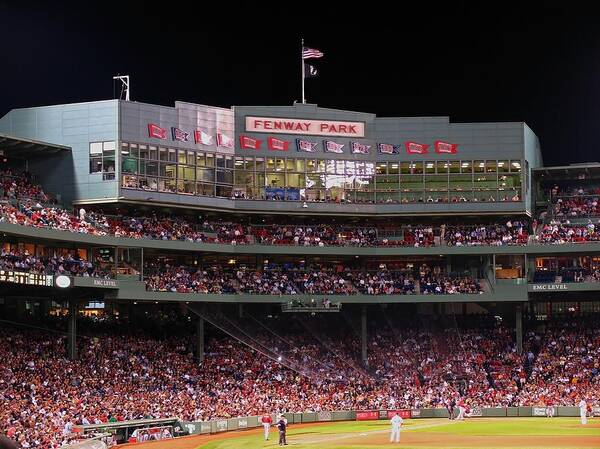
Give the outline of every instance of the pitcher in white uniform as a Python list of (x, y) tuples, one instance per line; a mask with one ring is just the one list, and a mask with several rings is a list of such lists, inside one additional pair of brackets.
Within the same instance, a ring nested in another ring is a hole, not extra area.
[(391, 425), (391, 431), (390, 442), (394, 442), (399, 443), (400, 441), (400, 434), (401, 428), (403, 421), (402, 417), (397, 414), (396, 414), (390, 419)]
[(584, 398), (582, 398), (578, 405), (580, 410), (580, 416), (582, 426), (587, 424), (587, 404)]

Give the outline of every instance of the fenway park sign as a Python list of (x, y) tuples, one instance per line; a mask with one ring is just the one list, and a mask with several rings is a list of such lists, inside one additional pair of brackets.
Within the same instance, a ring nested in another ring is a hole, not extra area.
[(341, 121), (319, 120), (264, 117), (246, 116), (245, 121), (246, 131), (275, 134), (280, 133), (284, 134), (307, 135), (331, 136), (344, 137), (365, 137), (365, 126), (364, 122), (353, 122)]

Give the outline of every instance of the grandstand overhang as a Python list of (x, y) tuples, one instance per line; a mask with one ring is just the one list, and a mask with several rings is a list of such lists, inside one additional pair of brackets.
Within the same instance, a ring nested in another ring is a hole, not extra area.
[(22, 138), (0, 133), (0, 155), (5, 156), (27, 159), (32, 157), (41, 156), (63, 152), (71, 151), (71, 147), (40, 141)]

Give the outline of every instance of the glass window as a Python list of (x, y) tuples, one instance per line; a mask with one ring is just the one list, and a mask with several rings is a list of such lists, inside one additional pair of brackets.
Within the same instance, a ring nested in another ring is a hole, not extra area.
[(390, 162), (388, 166), (388, 173), (391, 174), (399, 174), (400, 170), (400, 164), (397, 162)]
[(336, 172), (336, 161), (334, 160), (327, 160), (326, 163), (326, 173), (331, 174), (335, 174)]
[(159, 150), (159, 160), (162, 161), (168, 161), (168, 152), (166, 148), (160, 147)]
[(211, 184), (197, 183), (196, 188), (196, 193), (197, 195), (206, 196), (215, 196), (215, 185)]
[(511, 166), (510, 168), (511, 172), (521, 172), (521, 162), (517, 160), (511, 160)]
[(397, 191), (399, 188), (399, 177), (392, 175), (376, 175), (376, 187), (378, 191)]
[(423, 172), (423, 162), (419, 161), (415, 162), (410, 162), (409, 165), (409, 173), (412, 174), (422, 174)]
[(245, 160), (245, 166), (246, 170), (253, 171), (255, 170), (255, 161), (253, 157), (246, 157)]
[(164, 192), (172, 193), (176, 193), (177, 192), (177, 188), (175, 179), (159, 179), (158, 182), (158, 190)]
[(449, 172), (452, 173), (460, 173), (460, 161), (450, 161), (449, 164)]
[(455, 191), (471, 191), (473, 188), (473, 178), (471, 174), (461, 174), (455, 175), (451, 174), (449, 178), (449, 186), (450, 190)]
[(448, 190), (448, 175), (426, 175), (425, 178), (425, 187), (426, 191), (431, 192), (439, 192)]
[(122, 159), (122, 173), (128, 173), (133, 174), (138, 173), (138, 161), (137, 159), (124, 156)]
[[(140, 144), (139, 151), (139, 155), (140, 159), (149, 159), (149, 151), (147, 147), (145, 145), (143, 149), (141, 145)], [(131, 148), (133, 145), (130, 146), (130, 147)]]
[(505, 173), (509, 172), (510, 168), (510, 165), (508, 160), (501, 160), (499, 161), (498, 162), (498, 172), (501, 173)]
[(295, 160), (295, 169), (294, 171), (301, 173), (305, 172), (305, 165), (306, 160), (304, 159), (298, 158), (296, 159)]
[(214, 167), (215, 165), (215, 158), (213, 153), (206, 153), (206, 167)]
[(187, 164), (190, 165), (194, 165), (195, 163), (195, 152), (191, 151), (187, 151)]
[(178, 165), (178, 179), (189, 180), (195, 181), (195, 170), (193, 166)]
[(284, 171), (285, 169), (285, 160), (281, 158), (277, 158), (276, 161), (276, 166), (275, 171)]
[(264, 172), (265, 170), (265, 160), (264, 158), (260, 158), (256, 157), (255, 160), (256, 168), (255, 166), (256, 172)]
[(94, 142), (90, 143), (90, 156), (97, 156), (102, 155), (102, 142)]
[(473, 171), (473, 166), (472, 161), (461, 161), (461, 173), (472, 173)]
[(244, 158), (242, 157), (236, 157), (235, 160), (234, 165), (236, 170), (243, 170), (244, 168)]
[(426, 161), (425, 164), (425, 173), (428, 174), (435, 174), (435, 162), (431, 161)]
[(497, 161), (493, 160), (489, 160), (487, 161), (486, 162), (486, 173), (496, 173), (497, 171)]
[(215, 170), (212, 168), (198, 168), (196, 169), (197, 175), (197, 179), (198, 181), (209, 182), (214, 182), (215, 180)]
[(474, 172), (477, 173), (485, 173), (485, 161), (481, 160), (477, 160), (475, 161), (474, 162)]
[(168, 161), (176, 163), (178, 159), (177, 158), (177, 151), (174, 149), (169, 148), (168, 151)]
[(234, 167), (234, 158), (231, 156), (225, 156), (225, 167), (229, 169), (233, 169)]
[(159, 170), (159, 176), (168, 178), (175, 179), (176, 175), (176, 165), (174, 164), (170, 164), (160, 163)]
[(285, 175), (282, 173), (268, 173), (266, 174), (267, 178), (267, 187), (285, 187)]
[(217, 183), (229, 184), (233, 184), (233, 172), (230, 170), (217, 170), (216, 174), (217, 176)]
[(184, 150), (178, 150), (177, 152), (178, 156), (178, 160), (177, 160), (179, 164), (186, 164), (187, 159), (186, 156), (186, 151)]
[(449, 166), (449, 162), (447, 161), (437, 161), (436, 165), (437, 167), (436, 169), (438, 174), (443, 174), (448, 173)]
[(318, 171), (317, 170), (317, 165), (314, 159), (308, 159), (310, 160), (306, 160), (306, 171), (310, 173)]
[(266, 167), (267, 171), (274, 171), (275, 169), (275, 159), (273, 158), (268, 158), (267, 161)]
[[(156, 160), (158, 160), (158, 151), (156, 146), (150, 146), (148, 147), (149, 155), (149, 159)], [(145, 145), (140, 145), (140, 151), (146, 148)]]
[(306, 187), (306, 179), (304, 174), (302, 173), (289, 173), (285, 176), (287, 176), (287, 186), (293, 188), (302, 188)]
[(379, 174), (387, 174), (387, 162), (380, 162), (376, 164), (376, 173)]
[(116, 143), (113, 141), (110, 142), (104, 142), (103, 145), (103, 156), (109, 156), (115, 157)]
[(90, 158), (90, 173), (97, 173), (102, 172), (102, 158), (100, 158), (94, 157)]
[(247, 187), (245, 186), (251, 187), (255, 185), (254, 178), (254, 174), (252, 171), (240, 170), (235, 170), (234, 177), (234, 183), (236, 186)]
[(216, 188), (216, 196), (219, 197), (224, 197), (228, 198), (232, 197), (232, 186), (227, 186), (217, 185)]
[(145, 170), (147, 175), (150, 176), (158, 176), (158, 162), (152, 161), (150, 162), (146, 162), (145, 165)]

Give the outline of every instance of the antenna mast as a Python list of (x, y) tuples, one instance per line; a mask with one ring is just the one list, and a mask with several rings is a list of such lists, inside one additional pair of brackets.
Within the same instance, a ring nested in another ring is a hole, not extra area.
[(125, 101), (130, 101), (130, 79), (129, 75), (119, 75), (113, 77), (113, 80), (119, 80), (121, 81), (123, 85), (121, 93), (119, 97), (119, 98), (123, 100), (122, 95), (124, 89), (125, 97)]

